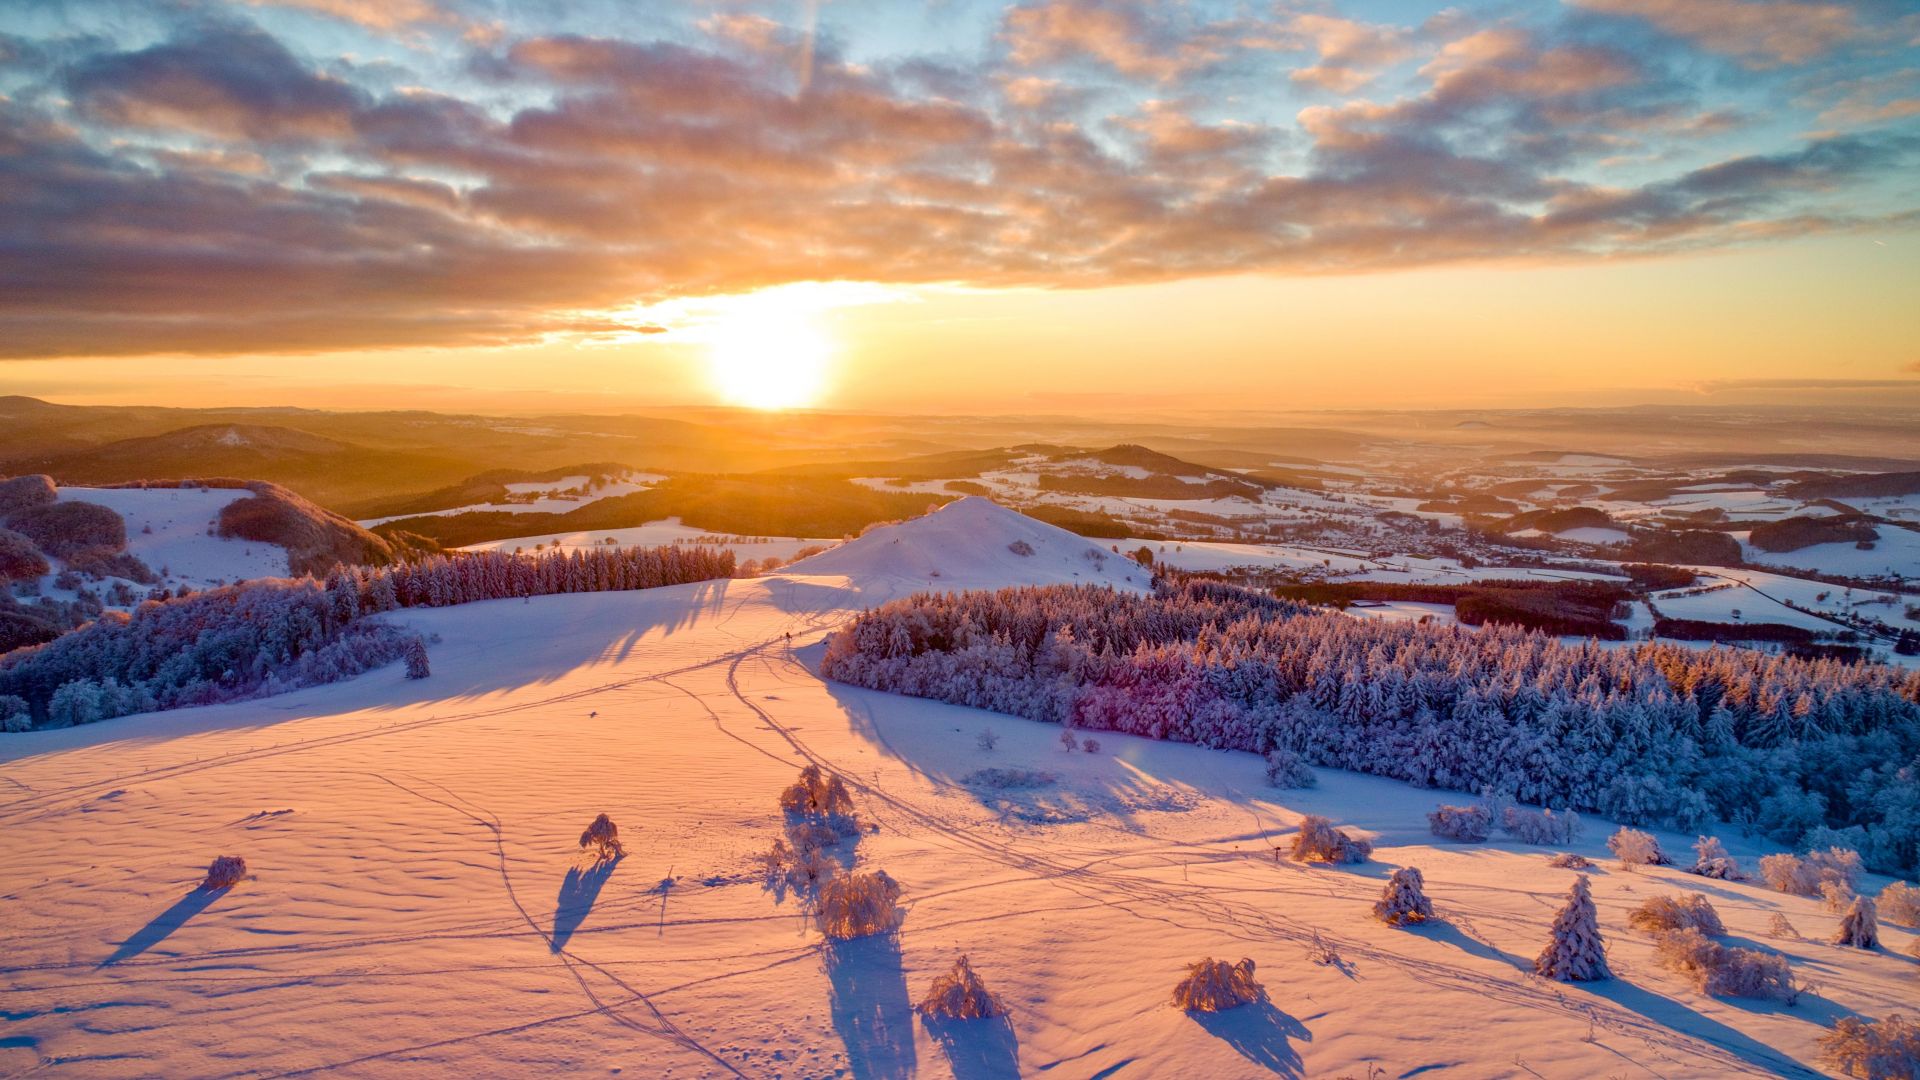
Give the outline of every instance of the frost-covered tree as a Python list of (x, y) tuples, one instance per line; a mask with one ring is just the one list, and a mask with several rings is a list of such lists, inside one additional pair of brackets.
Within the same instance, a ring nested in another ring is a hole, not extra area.
[(1265, 999), (1265, 990), (1254, 978), (1255, 966), (1251, 958), (1244, 958), (1237, 963), (1214, 960), (1208, 957), (1190, 965), (1187, 974), (1177, 983), (1172, 995), (1172, 1002), (1175, 1007), (1188, 1012), (1218, 1012)]
[(1581, 870), (1592, 869), (1595, 865), (1593, 861), (1580, 854), (1562, 852), (1551, 856), (1548, 861), (1548, 865), (1555, 868)]
[(1422, 922), (1434, 917), (1432, 906), (1425, 894), (1423, 876), (1416, 867), (1403, 867), (1394, 870), (1390, 876), (1380, 899), (1373, 905), (1373, 914), (1378, 920), (1393, 926)]
[(1736, 861), (1729, 855), (1717, 837), (1699, 836), (1693, 847), (1696, 856), (1694, 864), (1687, 871), (1702, 876), (1719, 879), (1739, 881), (1746, 880), (1746, 875), (1740, 870)]
[(579, 838), (579, 847), (584, 850), (592, 847), (597, 859), (605, 860), (610, 859), (616, 860), (624, 857), (624, 849), (618, 837), (618, 828), (606, 813), (600, 813), (589, 825)]
[(424, 640), (416, 634), (408, 643), (403, 654), (406, 677), (414, 680), (427, 678), (430, 674), (430, 663)]
[(1277, 748), (1267, 753), (1265, 773), (1268, 783), (1276, 788), (1310, 788), (1317, 785), (1317, 777), (1311, 768), (1293, 751), (1283, 748)]
[(1652, 933), (1688, 928), (1697, 930), (1704, 934), (1717, 936), (1726, 932), (1716, 911), (1703, 895), (1689, 893), (1682, 895), (1669, 895), (1650, 897), (1629, 914), (1629, 925), (1633, 928)]
[(779, 800), (780, 808), (788, 815), (808, 819), (830, 828), (840, 835), (854, 835), (859, 829), (852, 794), (839, 774), (828, 773), (815, 764), (810, 764), (802, 769), (797, 780), (782, 791)]
[(1000, 1017), (1007, 1014), (1007, 1009), (971, 968), (967, 957), (963, 955), (957, 959), (952, 969), (934, 980), (916, 1007), (925, 1016), (947, 1019), (979, 1019)]
[(1481, 805), (1460, 806), (1443, 804), (1427, 814), (1431, 832), (1434, 836), (1465, 842), (1481, 842), (1488, 838), (1492, 823), (1492, 814), (1488, 807)]
[(1671, 861), (1661, 849), (1656, 838), (1646, 832), (1622, 826), (1607, 841), (1608, 848), (1623, 865), (1629, 868), (1650, 865), (1669, 865)]
[(247, 871), (245, 860), (239, 856), (219, 856), (211, 861), (205, 876), (197, 888), (204, 891), (227, 889), (237, 884), (245, 878)]
[(830, 939), (843, 940), (890, 932), (898, 928), (901, 916), (897, 903), (901, 893), (901, 887), (882, 870), (847, 874), (830, 879), (820, 888), (817, 916), (821, 931)]
[(1846, 912), (1832, 940), (1833, 944), (1865, 949), (1877, 949), (1879, 945), (1875, 904), (1872, 898), (1857, 895)]
[(1699, 992), (1718, 997), (1742, 997), (1780, 1000), (1791, 1004), (1797, 996), (1791, 969), (1785, 957), (1766, 951), (1727, 946), (1710, 940), (1702, 930), (1692, 927), (1681, 927), (1656, 934), (1656, 959), (1665, 968), (1688, 977)]
[(1371, 843), (1334, 827), (1330, 819), (1320, 815), (1304, 815), (1292, 842), (1291, 857), (1298, 861), (1312, 863), (1363, 863), (1371, 856)]
[(1886, 886), (1880, 893), (1876, 901), (1877, 916), (1887, 922), (1912, 928), (1920, 928), (1920, 889), (1902, 881), (1895, 881)]
[(25, 732), (33, 726), (30, 707), (24, 698), (13, 695), (0, 695), (0, 732)]
[(1567, 902), (1555, 917), (1548, 943), (1536, 959), (1534, 969), (1536, 974), (1559, 981), (1594, 981), (1611, 977), (1587, 877), (1575, 877)]
[(1823, 885), (1843, 886), (1849, 893), (1855, 889), (1862, 868), (1859, 853), (1849, 849), (1833, 847), (1822, 850), (1810, 851), (1803, 856), (1782, 853), (1762, 857), (1760, 861), (1761, 876), (1770, 887), (1778, 891), (1809, 897), (1823, 895)]
[(1844, 1017), (1836, 1021), (1834, 1028), (1820, 1039), (1823, 1061), (1843, 1075), (1861, 1080), (1912, 1080), (1920, 1075), (1920, 1025), (1895, 1012), (1879, 1022), (1856, 1017)]

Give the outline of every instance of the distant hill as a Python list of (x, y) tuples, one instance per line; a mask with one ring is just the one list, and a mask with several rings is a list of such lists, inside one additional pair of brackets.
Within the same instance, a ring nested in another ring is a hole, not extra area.
[(215, 477), (179, 480), (143, 481), (115, 486), (128, 489), (243, 489), (252, 494), (225, 504), (217, 514), (216, 536), (276, 545), (286, 550), (289, 573), (321, 576), (337, 565), (386, 565), (399, 559), (408, 547), (408, 539), (378, 535), (282, 486), (268, 482)]
[(1920, 471), (1908, 471), (1832, 477), (1805, 480), (1791, 485), (1787, 490), (1788, 494), (1804, 500), (1891, 497), (1920, 494)]

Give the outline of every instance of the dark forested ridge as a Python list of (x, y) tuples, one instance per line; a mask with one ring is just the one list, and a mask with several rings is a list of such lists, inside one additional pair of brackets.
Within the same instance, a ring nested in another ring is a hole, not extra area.
[(1911, 871), (1920, 856), (1920, 673), (1887, 666), (1669, 646), (1564, 645), (1543, 634), (1495, 624), (1480, 630), (1356, 619), (1218, 583), (1190, 582), (1146, 597), (1072, 586), (917, 596), (865, 613), (832, 639), (822, 673), (840, 681), (1075, 726), (1258, 752), (1287, 747), (1314, 763), (1463, 791), (1494, 790), (1526, 801), (1601, 813), (1623, 821), (1693, 828), (1719, 817), (1791, 842), (1841, 843), (1858, 848), (1873, 866)]

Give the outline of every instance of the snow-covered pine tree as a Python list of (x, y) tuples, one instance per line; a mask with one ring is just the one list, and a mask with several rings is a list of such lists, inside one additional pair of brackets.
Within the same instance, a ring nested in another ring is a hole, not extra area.
[(1425, 921), (1434, 917), (1432, 905), (1424, 893), (1424, 881), (1420, 870), (1413, 867), (1402, 867), (1392, 871), (1381, 898), (1373, 906), (1373, 915), (1387, 925), (1398, 926)]
[(407, 644), (404, 655), (406, 679), (422, 679), (430, 676), (430, 663), (424, 640), (416, 635)]
[(1609, 978), (1611, 974), (1606, 959), (1588, 879), (1581, 876), (1576, 878), (1570, 890), (1567, 903), (1554, 918), (1550, 940), (1535, 961), (1535, 973), (1559, 981), (1594, 981)]

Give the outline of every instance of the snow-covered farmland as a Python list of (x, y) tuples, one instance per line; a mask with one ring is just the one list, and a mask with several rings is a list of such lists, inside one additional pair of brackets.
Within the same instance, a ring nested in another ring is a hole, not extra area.
[[(1551, 867), (1540, 847), (1436, 842), (1422, 815), (1447, 794), (1326, 770), (1311, 791), (1267, 789), (1257, 757), (1102, 733), (1098, 753), (1064, 751), (1052, 726), (821, 682), (818, 642), (855, 611), (927, 585), (955, 588), (1084, 580), (1089, 566), (1122, 571), (1061, 532), (975, 507), (883, 530), (770, 578), (405, 611), (393, 617), (438, 637), (431, 678), (413, 683), (394, 669), (273, 699), (9, 736), (0, 745), (0, 867), (9, 917), (0, 932), (7, 1021), (0, 1071), (100, 1076), (628, 1074), (650, 1076), (1608, 1076), (1816, 1076), (1814, 1041), (1837, 1017), (1912, 1008), (1911, 930), (1886, 926), (1878, 953), (1820, 944), (1837, 920), (1815, 901), (1656, 868), (1628, 874), (1609, 862), (1590, 875), (1616, 979), (1587, 985), (1544, 982), (1529, 970), (1576, 872)], [(809, 762), (843, 775), (868, 826), (849, 856), (900, 881), (906, 913), (899, 934), (829, 944), (793, 898), (764, 889), (758, 857), (780, 833), (775, 793)], [(1709, 896), (1732, 935), (1779, 949), (1817, 986), (1792, 1008), (1705, 997), (1654, 964), (1649, 941), (1625, 927), (1632, 906), (1667, 891)], [(1172, 984), (1201, 956), (1254, 959), (1271, 1002), (1196, 1019), (1167, 1005)], [(923, 1022), (910, 1005), (961, 953), (1013, 1010), (1006, 1025)], [(1311, 869), (1272, 855), (1305, 813), (1322, 813), (1374, 840), (1373, 862)], [(1440, 920), (1392, 930), (1368, 915), (1389, 869), (1419, 866)], [(618, 822), (628, 855), (612, 865), (584, 862), (574, 838), (600, 812)], [(209, 858), (243, 855), (251, 876), (227, 893), (192, 892)], [(1053, 781), (1019, 789), (979, 783), (984, 767), (1045, 772)], [(1593, 820), (1574, 849), (1602, 861), (1608, 824)], [(1725, 832), (1732, 853), (1749, 860), (1763, 850)], [(1803, 936), (1765, 939), (1776, 914)]]

